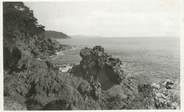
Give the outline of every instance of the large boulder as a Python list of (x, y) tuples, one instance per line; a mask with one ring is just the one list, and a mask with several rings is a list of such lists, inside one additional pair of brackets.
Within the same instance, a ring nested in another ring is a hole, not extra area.
[(96, 46), (92, 48), (85, 48), (80, 51), (80, 55), (82, 59), (79, 66), (73, 67), (73, 70), (72, 70), (75, 75), (79, 75), (81, 76), (90, 83), (92, 83), (95, 81), (97, 81), (101, 84), (101, 88), (105, 90), (109, 89), (111, 87), (116, 84), (120, 84), (121, 82), (125, 77), (123, 70), (121, 70), (121, 60), (117, 58), (114, 58), (106, 53), (104, 50), (104, 48), (100, 46)]
[(82, 59), (79, 65), (74, 66), (71, 71), (74, 75), (75, 76), (79, 76), (86, 80), (88, 82), (82, 83), (79, 85), (78, 90), (83, 96), (87, 96), (84, 98), (93, 98), (96, 102), (100, 102), (100, 104), (102, 104), (101, 108), (108, 109), (117, 109), (130, 108), (129, 104), (135, 99), (135, 95), (138, 93), (136, 81), (132, 77), (128, 77), (121, 68), (122, 63), (120, 59), (116, 58), (113, 57), (107, 54), (101, 46), (96, 46), (92, 48), (85, 48), (80, 51), (80, 55)]

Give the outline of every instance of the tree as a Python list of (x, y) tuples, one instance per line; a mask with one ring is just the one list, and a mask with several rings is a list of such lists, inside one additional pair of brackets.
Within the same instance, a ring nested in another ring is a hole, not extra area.
[(24, 5), (24, 3), (20, 2), (4, 2), (3, 5), (3, 29), (4, 27), (3, 34), (5, 39), (8, 38), (10, 38), (10, 40), (15, 37), (15, 32), (25, 33), (26, 37), (30, 37), (28, 35), (32, 36), (35, 35), (36, 35), (44, 31), (44, 26), (38, 24), (37, 19), (34, 17), (33, 12), (33, 11), (29, 9), (29, 8)]
[[(4, 47), (3, 45), (4, 57), (4, 67), (7, 68), (11, 66), (11, 68), (17, 66), (18, 61), (22, 58), (23, 50), (26, 52), (31, 52), (29, 48), (29, 46), (33, 46), (30, 43), (33, 38), (34, 40), (34, 37), (38, 37), (38, 35), (44, 32), (44, 26), (38, 24), (37, 19), (34, 17), (33, 12), (32, 10), (31, 10), (21, 2), (3, 2), (3, 41)], [(16, 53), (13, 52), (16, 50)]]

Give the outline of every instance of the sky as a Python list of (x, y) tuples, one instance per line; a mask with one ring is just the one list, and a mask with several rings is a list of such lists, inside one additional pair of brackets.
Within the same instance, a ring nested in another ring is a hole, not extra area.
[(99, 1), (93, 0), (95, 1), (73, 1), (37, 2), (25, 2), (25, 4), (33, 10), (35, 16), (38, 20), (38, 22), (46, 27), (46, 30), (51, 30), (60, 31), (69, 35), (85, 35), (92, 36), (115, 37), (177, 37), (179, 34), (179, 0), (113, 0)]

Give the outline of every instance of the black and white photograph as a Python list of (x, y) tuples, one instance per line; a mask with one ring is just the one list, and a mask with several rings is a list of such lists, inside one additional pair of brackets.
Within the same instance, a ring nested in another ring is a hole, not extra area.
[(42, 1), (2, 1), (2, 34), (3, 80), (3, 110), (23, 110), (25, 111), (32, 110), (123, 110), (181, 110), (181, 89), (180, 84), (181, 80), (180, 63), (180, 47), (181, 43), (180, 30), (180, 0), (90, 0), (84, 0)]

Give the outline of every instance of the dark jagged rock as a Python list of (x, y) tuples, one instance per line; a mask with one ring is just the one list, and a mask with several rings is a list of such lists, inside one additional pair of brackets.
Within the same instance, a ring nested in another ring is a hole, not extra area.
[(102, 89), (107, 89), (111, 87), (115, 84), (120, 84), (121, 82), (125, 77), (125, 75), (121, 69), (120, 64), (121, 66), (121, 62), (118, 58), (114, 58), (107, 54), (101, 46), (96, 46), (93, 48), (85, 48), (80, 51), (80, 55), (82, 58), (80, 65), (77, 66), (72, 69), (74, 70), (72, 70), (75, 75), (80, 75), (90, 83), (96, 81), (100, 82)]
[(160, 84), (163, 86), (167, 89), (171, 89), (174, 88), (174, 82), (171, 80), (168, 79), (164, 81)]
[(77, 65), (72, 68), (72, 72), (75, 76), (79, 76), (88, 81), (88, 82), (85, 86), (84, 84), (80, 85), (78, 90), (83, 94), (85, 93), (87, 94), (88, 93), (87, 97), (92, 97), (95, 101), (100, 102), (102, 102), (99, 104), (103, 104), (102, 108), (109, 109), (117, 109), (128, 108), (129, 104), (135, 99), (135, 95), (138, 93), (137, 86), (137, 85), (134, 79), (130, 77), (127, 77), (123, 70), (121, 68), (121, 64), (122, 64), (121, 60), (117, 58), (113, 58), (113, 57), (107, 54), (101, 46), (96, 46), (93, 48), (85, 48), (80, 51), (80, 55), (82, 59), (79, 65)]

